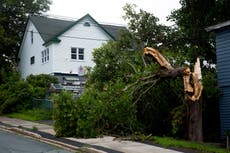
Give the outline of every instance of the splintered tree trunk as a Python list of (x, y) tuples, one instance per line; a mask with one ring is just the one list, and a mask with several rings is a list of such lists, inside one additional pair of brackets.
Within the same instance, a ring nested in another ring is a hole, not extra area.
[(202, 126), (202, 100), (200, 100), (196, 102), (194, 102), (186, 98), (188, 117), (188, 139), (191, 141), (201, 142), (203, 141)]
[[(201, 82), (202, 78), (200, 63), (200, 61), (198, 57), (197, 60), (194, 66), (194, 71), (191, 76), (192, 76), (192, 82), (193, 90), (191, 91), (193, 92), (185, 90), (185, 102), (187, 103), (188, 109), (188, 139), (191, 141), (201, 142), (203, 141), (202, 116), (202, 100), (201, 96), (203, 88), (203, 86)], [(194, 95), (192, 96), (188, 96), (192, 93)]]
[[(162, 68), (159, 72), (152, 76), (157, 76), (161, 78), (166, 77), (170, 77), (183, 76), (184, 88), (185, 97), (185, 101), (187, 105), (188, 131), (188, 139), (192, 141), (200, 142), (203, 141), (202, 122), (202, 104), (201, 95), (203, 90), (201, 69), (200, 65), (200, 61), (198, 57), (197, 60), (194, 65), (194, 72), (191, 72), (189, 67), (181, 68), (176, 68), (172, 67), (170, 63), (168, 62), (166, 58), (164, 58), (159, 51), (152, 48), (146, 47), (144, 50), (144, 55), (149, 55), (153, 57), (161, 67)], [(144, 80), (146, 79), (141, 79)]]

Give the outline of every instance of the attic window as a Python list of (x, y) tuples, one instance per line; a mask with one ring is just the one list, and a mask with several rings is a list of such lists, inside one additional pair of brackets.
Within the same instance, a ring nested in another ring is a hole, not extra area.
[(84, 24), (85, 25), (83, 26), (90, 27), (90, 23), (89, 22), (85, 22)]

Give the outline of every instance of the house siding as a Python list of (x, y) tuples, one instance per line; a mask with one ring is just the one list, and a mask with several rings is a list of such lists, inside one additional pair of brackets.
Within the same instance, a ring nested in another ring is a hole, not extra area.
[(218, 84), (221, 90), (220, 105), (219, 103), (220, 110), (221, 134), (222, 138), (224, 135), (224, 131), (229, 130), (230, 130), (230, 66), (230, 29), (228, 28), (224, 29), (221, 29), (221, 31), (217, 31), (216, 34), (216, 46), (217, 62), (217, 66)]
[[(92, 53), (95, 48), (97, 48), (101, 47), (104, 42), (105, 44), (108, 40), (112, 39), (99, 27), (89, 18), (85, 18), (80, 22), (64, 33), (60, 36), (57, 38), (61, 40), (61, 42), (60, 43), (51, 45), (53, 49), (53, 72), (56, 73), (66, 73), (79, 74), (79, 68), (87, 66), (88, 67), (92, 67), (96, 64), (92, 61), (93, 58)], [(71, 47), (84, 48), (84, 59), (83, 61), (71, 59)], [(90, 22), (90, 27), (84, 26), (85, 22)]]
[[(52, 71), (52, 48), (49, 48), (49, 61), (46, 63), (42, 63), (41, 56), (41, 51), (42, 51), (47, 48), (46, 47), (41, 45), (44, 43), (44, 42), (41, 37), (36, 28), (31, 21), (29, 21), (24, 35), (23, 42), (21, 48), (19, 52), (19, 59), (20, 57), (19, 67), (20, 73), (22, 78), (26, 78), (28, 75), (32, 74), (36, 75), (37, 74), (42, 74), (42, 73), (46, 74), (50, 74)], [(31, 57), (33, 57), (33, 55), (35, 59), (35, 63), (31, 65), (30, 60)], [(30, 31), (33, 31), (33, 43), (31, 43), (31, 35)]]

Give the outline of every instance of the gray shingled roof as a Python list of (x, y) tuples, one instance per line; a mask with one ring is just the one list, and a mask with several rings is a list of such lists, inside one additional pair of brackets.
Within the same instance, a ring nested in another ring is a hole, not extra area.
[(110, 25), (101, 24), (101, 26), (113, 36), (113, 39), (114, 37), (116, 41), (118, 38), (119, 38), (121, 30), (127, 30), (127, 28), (125, 27), (120, 26)]
[(62, 31), (67, 28), (74, 23), (72, 22), (74, 21), (68, 21), (57, 19), (50, 18), (39, 16), (31, 16), (30, 19), (33, 23), (37, 29), (41, 36), (44, 41), (45, 42), (46, 42)]
[[(58, 39), (55, 37), (57, 37), (65, 31), (66, 31), (71, 27), (77, 23), (79, 21), (71, 21), (59, 19), (45, 17), (43, 16), (31, 16), (30, 19), (33, 23), (37, 29), (45, 43), (46, 43), (55, 39)], [(97, 23), (90, 15), (85, 15), (91, 17), (96, 23), (100, 27), (114, 39), (117, 40), (119, 37), (120, 32), (122, 29), (126, 30), (126, 28), (121, 26), (110, 25), (102, 24)], [(83, 19), (85, 17), (84, 15)], [(83, 18), (79, 19), (80, 20)]]

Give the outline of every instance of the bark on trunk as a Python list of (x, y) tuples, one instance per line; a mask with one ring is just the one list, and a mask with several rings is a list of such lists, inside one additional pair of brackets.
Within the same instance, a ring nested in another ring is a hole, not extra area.
[(149, 55), (153, 57), (161, 67), (161, 69), (158, 73), (154, 74), (154, 77), (161, 77), (159, 78), (170, 77), (183, 76), (184, 87), (185, 97), (185, 102), (187, 103), (188, 127), (188, 139), (192, 141), (200, 142), (203, 141), (202, 122), (202, 103), (201, 96), (203, 89), (202, 80), (202, 76), (199, 57), (197, 59), (194, 65), (194, 72), (191, 72), (189, 67), (181, 68), (176, 68), (172, 67), (165, 57), (161, 55), (159, 51), (152, 48), (146, 47), (144, 50), (144, 55)]
[(187, 98), (186, 97), (186, 102), (188, 106), (188, 139), (191, 141), (202, 142), (203, 140), (203, 134), (202, 129), (203, 131), (202, 124), (202, 102), (201, 98), (198, 102), (194, 102)]

